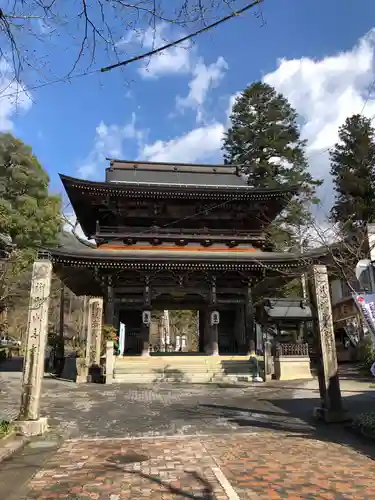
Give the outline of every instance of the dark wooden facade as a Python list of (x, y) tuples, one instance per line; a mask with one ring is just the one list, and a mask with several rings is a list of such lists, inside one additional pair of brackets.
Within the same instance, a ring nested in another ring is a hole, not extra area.
[[(96, 248), (83, 247), (79, 250), (66, 248), (50, 250), (56, 274), (78, 295), (99, 295), (105, 298), (105, 322), (117, 325), (120, 320), (136, 331), (145, 350), (148, 343), (148, 324), (142, 321), (142, 311), (169, 309), (199, 309), (200, 325), (200, 346), (207, 352), (228, 352), (247, 353), (254, 348), (254, 293), (274, 280), (289, 278), (297, 273), (301, 263), (299, 257), (294, 254), (273, 252), (266, 234), (269, 224), (286, 205), (297, 191), (295, 187), (280, 189), (254, 189), (248, 186), (238, 170), (232, 166), (192, 165), (130, 162), (111, 160), (104, 182), (87, 181), (61, 176), (65, 188), (85, 235), (96, 242)], [(212, 324), (214, 310), (220, 313), (220, 324)]]

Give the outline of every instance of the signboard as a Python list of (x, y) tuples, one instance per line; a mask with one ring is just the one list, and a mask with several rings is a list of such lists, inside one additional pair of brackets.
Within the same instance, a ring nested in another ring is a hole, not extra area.
[(375, 347), (375, 293), (364, 293), (362, 294), (354, 294), (354, 299), (359, 309), (362, 314), (372, 338)]
[(125, 348), (125, 324), (120, 322), (119, 335), (119, 352), (121, 356), (124, 354)]
[(354, 317), (358, 316), (359, 311), (357, 306), (356, 306), (355, 302), (352, 298), (348, 298), (346, 301), (338, 303), (332, 306), (332, 310), (333, 322), (344, 321), (342, 320), (351, 319)]

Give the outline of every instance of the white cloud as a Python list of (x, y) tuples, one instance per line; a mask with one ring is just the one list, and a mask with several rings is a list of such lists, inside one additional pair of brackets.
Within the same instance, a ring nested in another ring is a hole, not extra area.
[(228, 129), (231, 125), (231, 123), (230, 116), (232, 112), (233, 107), (237, 98), (241, 95), (241, 92), (236, 92), (236, 93), (230, 96), (228, 106), (226, 112), (226, 122)]
[[(301, 131), (302, 137), (308, 139), (308, 152), (311, 158), (312, 172), (318, 177), (324, 177), (326, 189), (321, 195), (324, 206), (329, 206), (332, 191), (327, 172), (329, 171), (328, 158), (325, 150), (336, 142), (338, 128), (350, 114), (361, 112), (367, 96), (369, 85), (375, 78), (374, 54), (375, 50), (375, 30), (364, 37), (351, 50), (317, 60), (306, 58), (290, 60), (282, 59), (275, 70), (265, 76), (264, 80), (286, 96), (302, 118)], [(124, 139), (135, 139), (138, 143), (138, 157), (143, 160), (160, 161), (184, 161), (189, 162), (210, 161), (214, 158), (221, 159), (220, 150), (224, 131), (228, 125), (230, 112), (237, 94), (230, 98), (230, 107), (223, 123), (216, 122), (193, 129), (180, 136), (167, 140), (158, 140), (153, 143), (145, 144), (144, 131), (136, 130), (135, 115), (126, 127), (108, 126), (102, 123), (98, 126), (96, 144), (86, 164), (89, 171), (98, 164), (98, 159), (107, 156), (122, 156)], [(202, 60), (198, 61), (206, 77), (198, 79), (198, 69), (189, 56), (182, 65), (188, 71), (193, 71), (193, 79), (189, 86), (189, 94), (184, 98), (180, 98), (184, 105), (203, 106), (209, 87), (215, 78), (221, 78), (218, 73), (224, 70), (224, 64), (218, 59), (213, 65), (205, 66)], [(169, 68), (173, 71), (176, 67), (160, 60), (152, 70), (153, 75), (160, 75)], [(375, 88), (373, 95), (369, 98), (365, 108), (365, 114), (372, 117), (375, 113)], [(211, 71), (218, 66), (219, 70), (212, 76)]]
[[(374, 52), (375, 38), (375, 30), (372, 30), (351, 50), (318, 60), (306, 58), (290, 60), (282, 59), (274, 72), (265, 76), (264, 81), (272, 85), (286, 96), (304, 120), (302, 128), (302, 136), (309, 140), (309, 147), (311, 151), (324, 149), (333, 145), (337, 139), (337, 131), (347, 117), (355, 113), (360, 113), (368, 94), (368, 88), (375, 76)], [(375, 112), (375, 100), (370, 98), (365, 108), (365, 113), (372, 117)]]
[(375, 114), (375, 91), (369, 97), (369, 88), (375, 77), (375, 28), (367, 34), (350, 50), (317, 60), (306, 58), (289, 60), (281, 59), (276, 70), (266, 75), (263, 79), (287, 97), (302, 119), (301, 130), (301, 136), (308, 141), (308, 152), (312, 173), (317, 176), (326, 179), (321, 197), (324, 205), (330, 206), (332, 198), (332, 188), (329, 170), (328, 150), (338, 141), (338, 129), (345, 122), (346, 118), (356, 113), (361, 113), (364, 107), (364, 115), (373, 118)]
[(152, 144), (145, 145), (140, 154), (140, 158), (146, 160), (160, 162), (171, 162), (175, 161), (186, 162), (195, 162), (204, 161), (211, 158), (217, 154), (220, 149), (224, 130), (223, 124), (219, 123), (215, 123), (207, 126), (196, 128), (179, 137), (166, 141), (157, 141)]
[(196, 64), (192, 71), (192, 79), (189, 84), (189, 94), (185, 97), (177, 96), (176, 100), (177, 108), (180, 109), (188, 108), (197, 109), (197, 121), (201, 121), (202, 107), (205, 101), (208, 91), (218, 85), (224, 76), (225, 72), (229, 67), (223, 57), (218, 57), (217, 61), (208, 65), (205, 64), (202, 58)]
[(91, 178), (96, 177), (101, 166), (103, 166), (103, 173), (104, 171), (105, 157), (120, 158), (123, 156), (123, 146), (125, 140), (133, 140), (141, 147), (146, 135), (146, 130), (137, 129), (136, 124), (136, 114), (132, 113), (131, 121), (124, 126), (112, 125), (106, 125), (102, 120), (96, 128), (96, 135), (93, 148), (86, 159), (78, 170), (79, 175), (85, 178)]
[[(191, 57), (194, 51), (189, 40), (163, 51), (150, 57), (150, 59), (141, 66), (138, 71), (143, 78), (156, 78), (167, 74), (178, 73), (188, 73), (191, 69)], [(145, 49), (152, 50), (165, 45), (173, 40), (181, 38), (181, 32), (174, 31), (172, 35), (171, 26), (164, 22), (160, 22), (154, 29), (150, 27), (143, 33), (133, 31), (126, 37), (121, 40), (117, 45), (119, 49), (135, 42), (140, 45)]]
[(31, 108), (32, 104), (30, 96), (24, 92), (25, 87), (21, 84), (15, 81), (14, 76), (8, 63), (3, 58), (0, 61), (0, 131), (5, 132), (12, 131), (14, 127), (12, 117), (19, 112), (26, 112)]
[[(286, 97), (302, 119), (301, 126), (301, 137), (308, 141), (307, 151), (311, 170), (314, 176), (321, 178), (325, 181), (320, 193), (322, 205), (319, 209), (322, 216), (326, 216), (331, 205), (333, 195), (328, 154), (328, 150), (338, 141), (338, 129), (345, 122), (346, 118), (354, 114), (363, 112), (367, 117), (375, 118), (375, 87), (369, 95), (369, 89), (375, 80), (375, 28), (358, 41), (352, 49), (319, 59), (303, 58), (290, 60), (281, 58), (275, 71), (264, 76), (263, 80), (274, 87)], [(235, 99), (237, 93), (231, 97), (229, 105), (229, 115)]]

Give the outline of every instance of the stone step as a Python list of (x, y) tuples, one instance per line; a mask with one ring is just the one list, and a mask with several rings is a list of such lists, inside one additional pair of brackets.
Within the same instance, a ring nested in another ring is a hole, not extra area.
[(211, 383), (215, 384), (222, 383), (234, 384), (240, 382), (253, 382), (254, 378), (254, 374), (235, 374), (221, 375), (209, 373), (183, 373), (174, 375), (170, 374), (140, 373), (129, 373), (125, 374), (117, 374), (112, 381), (115, 383), (139, 384), (160, 383), (195, 383), (200, 384)]
[(252, 381), (256, 373), (256, 363), (247, 356), (165, 356), (135, 357), (116, 358), (114, 370), (114, 382), (119, 383), (153, 383), (157, 382), (180, 383), (227, 383), (245, 381), (245, 382)]
[(183, 367), (187, 369), (199, 366), (213, 367), (220, 366), (230, 367), (233, 366), (248, 366), (254, 364), (253, 362), (248, 360), (244, 361), (213, 361), (209, 362), (205, 361), (201, 362), (193, 362), (187, 363), (175, 361), (171, 361), (155, 362), (153, 360), (145, 361), (127, 361), (120, 359), (115, 359), (115, 365), (118, 366), (128, 367), (135, 366), (143, 368), (149, 366), (155, 367), (166, 366), (170, 366)]
[(215, 375), (238, 374), (251, 374), (255, 372), (255, 370), (251, 368), (240, 370), (241, 369), (226, 370), (222, 369), (212, 370), (202, 369), (190, 370), (166, 369), (154, 370), (150, 369), (141, 371), (139, 369), (129, 370), (115, 369), (114, 374), (115, 377), (119, 375), (127, 374), (132, 375), (141, 373), (146, 374), (172, 374), (176, 375), (181, 374), (210, 374)]
[(142, 365), (135, 363), (130, 364), (118, 363), (115, 364), (115, 373), (141, 373), (164, 372), (183, 372), (194, 373), (198, 372), (207, 373), (209, 372), (214, 373), (245, 373), (254, 371), (255, 365), (251, 363), (247, 362), (245, 363), (234, 363), (232, 364), (220, 363), (216, 365), (196, 364), (187, 366), (172, 364), (142, 364)]
[(134, 368), (143, 370), (144, 369), (151, 368), (155, 369), (156, 368), (170, 367), (179, 369), (192, 370), (196, 369), (201, 367), (207, 369), (215, 369), (219, 368), (230, 369), (245, 368), (250, 366), (254, 366), (254, 364), (249, 362), (241, 363), (222, 363), (212, 364), (200, 363), (185, 365), (187, 364), (167, 363), (141, 363), (121, 363), (115, 362), (115, 367), (123, 369), (130, 369)]

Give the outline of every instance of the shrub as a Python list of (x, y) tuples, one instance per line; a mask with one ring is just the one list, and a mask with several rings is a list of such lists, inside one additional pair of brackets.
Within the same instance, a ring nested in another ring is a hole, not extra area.
[(359, 347), (359, 354), (362, 368), (367, 372), (369, 372), (372, 365), (375, 361), (375, 351), (373, 347), (372, 339), (367, 337), (367, 338), (362, 341)]
[(6, 360), (7, 358), (7, 349), (5, 348), (0, 348), (0, 363)]
[(104, 354), (106, 349), (106, 342), (109, 341), (113, 341), (114, 343), (114, 348), (115, 354), (118, 354), (119, 350), (119, 340), (117, 332), (117, 329), (112, 325), (108, 325), (104, 324), (102, 327), (102, 343), (101, 350), (102, 350), (101, 354)]
[(375, 412), (369, 412), (367, 413), (362, 413), (356, 416), (353, 420), (353, 427), (361, 431), (371, 435), (375, 438)]
[(0, 438), (6, 437), (12, 431), (12, 427), (13, 427), (11, 422), (5, 420), (1, 420), (0, 423)]

